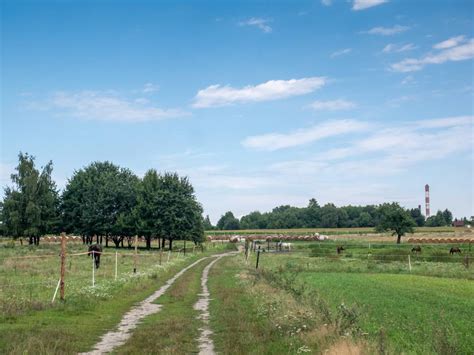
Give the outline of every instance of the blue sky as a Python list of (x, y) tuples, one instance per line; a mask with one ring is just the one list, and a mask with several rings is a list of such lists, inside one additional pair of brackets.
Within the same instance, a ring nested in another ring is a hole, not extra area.
[(54, 160), (54, 178), (61, 189), (75, 170), (97, 160), (110, 160), (141, 175), (149, 168), (189, 175), (206, 212), (214, 222), (228, 209), (240, 216), (255, 210), (265, 211), (282, 204), (305, 206), (313, 196), (322, 204), (375, 204), (394, 200), (409, 208), (423, 204), (425, 183), (430, 183), (432, 210), (448, 208), (457, 216), (473, 216), (473, 111), (474, 3), (470, 1), (325, 0), (305, 1), (1, 1), (2, 10), (0, 185), (6, 185), (20, 150), (35, 155), (39, 164)]

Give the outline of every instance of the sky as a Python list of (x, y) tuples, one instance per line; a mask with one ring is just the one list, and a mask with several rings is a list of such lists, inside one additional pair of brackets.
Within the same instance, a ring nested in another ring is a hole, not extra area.
[(61, 190), (75, 171), (94, 161), (111, 161), (142, 176), (149, 168), (188, 176), (205, 211), (214, 223), (229, 209), (238, 217), (255, 210), (268, 211), (280, 205), (306, 206), (312, 197), (322, 205), (331, 202), (337, 205), (364, 205), (396, 201), (410, 209), (424, 204), (424, 185), (431, 185), (431, 211), (448, 208), (457, 217), (474, 215), (473, 166), (474, 1), (434, 0), (190, 1), (42, 1), (2, 0), (1, 5), (1, 108), (0, 185), (8, 185), (20, 151), (32, 154), (40, 166), (52, 159), (54, 166), (53, 177)]

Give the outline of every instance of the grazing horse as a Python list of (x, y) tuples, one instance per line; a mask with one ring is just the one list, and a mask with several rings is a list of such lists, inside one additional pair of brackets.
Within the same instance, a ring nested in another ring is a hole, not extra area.
[(89, 257), (92, 253), (94, 260), (96, 269), (98, 269), (100, 265), (100, 259), (102, 251), (102, 246), (99, 244), (93, 244), (95, 245), (90, 245), (88, 249), (88, 255)]
[(417, 253), (421, 253), (421, 246), (416, 246), (412, 248), (411, 252), (413, 253), (413, 252)]
[(338, 246), (336, 250), (337, 250), (337, 254), (342, 254), (340, 253), (346, 249), (342, 246)]
[(450, 255), (452, 255), (456, 253), (462, 254), (461, 253), (461, 251), (459, 247), (452, 247), (450, 250)]
[(278, 248), (281, 252), (282, 251), (286, 249), (289, 251), (291, 251), (291, 249), (292, 243), (285, 243), (280, 241), (278, 244)]

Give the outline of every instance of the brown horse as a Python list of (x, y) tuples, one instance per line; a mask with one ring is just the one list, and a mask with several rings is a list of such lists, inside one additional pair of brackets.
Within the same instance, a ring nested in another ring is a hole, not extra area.
[(337, 250), (337, 254), (342, 254), (340, 253), (346, 249), (343, 247), (343, 246), (339, 246), (335, 249)]
[(461, 253), (461, 251), (459, 247), (452, 247), (450, 250), (450, 255), (452, 255), (456, 253), (462, 254)]
[(91, 256), (91, 253), (94, 260), (96, 269), (98, 269), (100, 265), (100, 259), (102, 251), (102, 246), (99, 244), (92, 244), (94, 245), (90, 245), (88, 249), (88, 256)]
[(421, 253), (421, 246), (416, 246), (412, 248), (411, 252), (413, 253), (413, 252), (417, 253)]

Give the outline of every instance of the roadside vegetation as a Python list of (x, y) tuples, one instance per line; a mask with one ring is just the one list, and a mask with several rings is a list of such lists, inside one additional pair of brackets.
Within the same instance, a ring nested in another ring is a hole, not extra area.
[[(92, 263), (91, 258), (84, 255), (72, 260), (68, 267), (71, 272), (66, 276), (66, 301), (51, 304), (51, 300), (57, 280), (59, 258), (31, 259), (6, 267), (6, 263), (12, 263), (4, 256), (19, 255), (25, 256), (58, 253), (58, 245), (48, 245), (44, 244), (37, 247), (10, 248), (0, 247), (1, 258), (0, 279), (11, 284), (30, 283), (34, 280), (40, 282), (53, 277), (56, 281), (50, 286), (45, 288), (43, 284), (19, 285), (14, 288), (2, 288), (0, 303), (0, 353), (16, 354), (33, 353), (75, 353), (88, 350), (92, 347), (103, 333), (117, 325), (124, 313), (136, 303), (147, 297), (178, 271), (201, 257), (235, 247), (230, 244), (215, 244), (201, 252), (197, 250), (195, 254), (187, 253), (186, 257), (175, 252), (171, 254), (170, 262), (159, 266), (159, 253), (148, 252), (154, 255), (139, 257), (138, 274), (133, 274), (133, 257), (123, 258), (118, 282), (113, 280), (112, 260), (103, 259), (96, 275), (96, 287), (91, 287), (91, 275)], [(83, 251), (85, 247), (77, 246), (73, 251)], [(141, 250), (144, 255), (147, 250)]]

